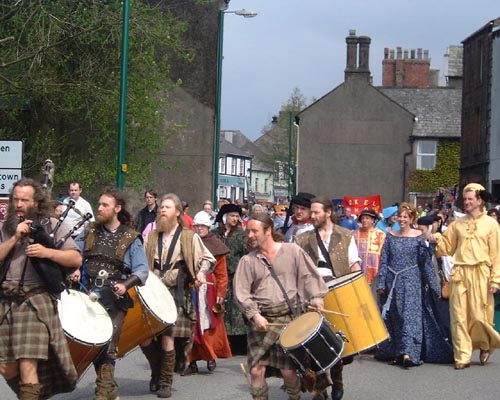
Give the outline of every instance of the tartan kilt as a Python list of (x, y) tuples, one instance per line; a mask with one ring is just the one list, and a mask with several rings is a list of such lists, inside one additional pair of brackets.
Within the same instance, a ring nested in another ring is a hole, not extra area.
[(0, 298), (0, 362), (10, 362), (25, 358), (38, 359), (38, 376), (41, 386), (41, 399), (47, 399), (58, 393), (72, 392), (76, 386), (77, 374), (69, 350), (68, 343), (60, 322), (57, 312), (57, 301), (45, 291), (32, 296), (21, 302), (15, 300), (11, 298)]
[(194, 334), (194, 328), (196, 321), (196, 314), (192, 298), (191, 289), (188, 288), (184, 290), (183, 297), (183, 304), (179, 306), (177, 298), (177, 286), (173, 287), (168, 287), (176, 303), (178, 315), (174, 326), (168, 329), (166, 332), (169, 336), (184, 338), (191, 338)]
[[(254, 329), (253, 325), (249, 325), (247, 337), (248, 347), (248, 364), (250, 368), (256, 365), (263, 365), (280, 369), (296, 369), (294, 362), (284, 352), (282, 348), (278, 343), (279, 338), (285, 326), (270, 326), (266, 332), (259, 332)], [(283, 323), (287, 324), (291, 322), (292, 318), (290, 314), (279, 316), (271, 316), (262, 314), (270, 323)]]

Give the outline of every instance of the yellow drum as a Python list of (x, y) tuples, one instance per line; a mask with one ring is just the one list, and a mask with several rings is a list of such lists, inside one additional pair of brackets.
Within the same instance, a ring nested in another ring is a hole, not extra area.
[(348, 315), (344, 316), (329, 313), (325, 313), (326, 318), (334, 325), (335, 331), (343, 332), (348, 340), (345, 344), (343, 357), (369, 350), (385, 340), (389, 337), (388, 333), (372, 293), (363, 272), (359, 271), (348, 274), (327, 283), (329, 290), (328, 294), (324, 297), (324, 309), (329, 310)]

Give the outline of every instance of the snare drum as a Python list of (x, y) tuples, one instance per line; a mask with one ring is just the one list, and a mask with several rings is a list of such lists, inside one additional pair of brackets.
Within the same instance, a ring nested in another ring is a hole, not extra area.
[(389, 337), (388, 333), (363, 271), (358, 271), (343, 276), (326, 283), (330, 290), (324, 299), (324, 306), (325, 310), (330, 310), (348, 315), (346, 316), (325, 313), (327, 319), (333, 324), (336, 331), (340, 331), (344, 333), (348, 340), (345, 345), (343, 356), (347, 356), (363, 352), (372, 348), (385, 340)]
[(344, 346), (344, 340), (332, 330), (329, 324), (322, 315), (316, 312), (307, 312), (289, 323), (280, 335), (279, 343), (285, 352), (296, 364), (303, 373), (309, 369), (319, 374), (325, 373), (326, 371), (340, 360)]
[(177, 318), (177, 309), (173, 298), (168, 289), (158, 277), (150, 271), (145, 285), (131, 288), (128, 292), (134, 301), (134, 307), (128, 310), (127, 314), (124, 321), (118, 345), (117, 357), (123, 357), (137, 346), (160, 333), (175, 322)]
[(65, 290), (61, 293), (61, 297), (58, 301), (58, 312), (61, 324), (69, 344), (69, 348), (71, 356), (79, 377), (81, 377), (90, 365), (110, 341), (113, 333), (113, 327), (111, 319), (105, 309), (97, 302), (91, 301), (88, 295), (82, 292), (70, 289), (69, 292)]

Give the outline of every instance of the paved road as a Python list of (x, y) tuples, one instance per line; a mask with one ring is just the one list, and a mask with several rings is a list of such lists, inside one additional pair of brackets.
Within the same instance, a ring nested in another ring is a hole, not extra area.
[[(479, 366), (478, 355), (476, 351), (471, 368), (461, 371), (455, 371), (451, 365), (439, 365), (427, 364), (407, 370), (397, 366), (390, 366), (374, 360), (370, 355), (360, 356), (350, 365), (345, 368), (346, 393), (343, 399), (370, 400), (404, 400), (423, 399), (454, 400), (469, 399), (498, 400), (500, 388), (500, 353), (494, 353), (487, 366)], [(199, 363), (200, 375), (188, 377), (174, 376), (173, 400), (218, 400), (251, 399), (239, 364), (245, 361), (245, 357), (238, 356), (231, 359), (219, 360), (217, 368), (213, 373), (209, 373), (204, 364)], [(158, 398), (148, 392), (149, 373), (145, 359), (141, 352), (136, 350), (117, 363), (117, 379), (120, 386), (120, 400), (149, 400)], [(83, 377), (75, 391), (69, 394), (64, 394), (53, 398), (59, 400), (90, 400), (93, 396), (95, 373), (90, 369)], [(284, 400), (288, 397), (279, 389), (281, 382), (274, 378), (269, 380), (270, 400)], [(0, 400), (16, 400), (1, 378), (0, 378)], [(303, 399), (311, 399), (311, 394), (304, 394)]]

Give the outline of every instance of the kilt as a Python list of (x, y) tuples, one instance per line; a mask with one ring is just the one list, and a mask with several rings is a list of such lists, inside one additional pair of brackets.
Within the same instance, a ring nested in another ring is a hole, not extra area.
[(191, 289), (187, 288), (184, 291), (183, 304), (179, 305), (178, 303), (176, 291), (177, 291), (177, 286), (173, 287), (168, 287), (174, 299), (177, 306), (178, 315), (175, 324), (172, 328), (167, 330), (167, 334), (170, 336), (182, 338), (194, 338), (194, 328), (196, 321), (196, 314), (192, 298)]
[[(277, 343), (284, 326), (270, 326), (266, 332), (262, 332), (256, 331), (252, 325), (249, 326), (247, 335), (248, 347), (248, 364), (250, 368), (256, 365), (263, 365), (273, 367), (279, 369), (295, 369), (296, 367), (292, 360), (286, 355), (280, 345)], [(261, 310), (262, 316), (266, 318), (270, 323), (283, 323), (288, 324), (292, 319), (291, 313), (287, 305), (281, 305)]]
[(41, 399), (47, 399), (58, 393), (65, 393), (74, 390), (77, 380), (77, 374), (69, 350), (68, 344), (58, 317), (56, 300), (46, 292), (42, 292), (29, 297), (23, 301), (16, 297), (4, 297), (0, 293), (0, 362), (10, 362), (25, 358), (38, 359), (38, 376), (41, 386)]

